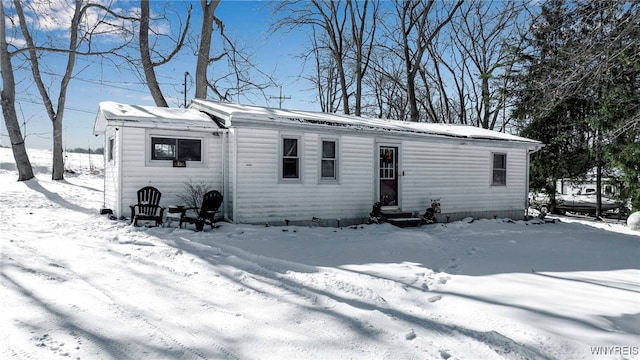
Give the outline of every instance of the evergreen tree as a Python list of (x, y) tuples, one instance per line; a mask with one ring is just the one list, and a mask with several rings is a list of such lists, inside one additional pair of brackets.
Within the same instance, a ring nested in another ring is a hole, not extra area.
[[(553, 202), (555, 195), (555, 181), (561, 178), (580, 178), (593, 168), (597, 169), (598, 185), (601, 185), (601, 171), (603, 167), (618, 167), (623, 170), (625, 183), (623, 195), (635, 199), (634, 204), (638, 202), (638, 131), (639, 105), (640, 31), (638, 11), (640, 4), (634, 2), (577, 0), (572, 2), (553, 0), (542, 3), (540, 13), (531, 26), (531, 37), (526, 39), (527, 45), (519, 55), (522, 71), (516, 76), (519, 83), (513, 94), (516, 100), (515, 114), (522, 128), (522, 134), (544, 142), (546, 146), (532, 158), (532, 189), (547, 186)], [(597, 186), (598, 209), (601, 202), (601, 186)]]

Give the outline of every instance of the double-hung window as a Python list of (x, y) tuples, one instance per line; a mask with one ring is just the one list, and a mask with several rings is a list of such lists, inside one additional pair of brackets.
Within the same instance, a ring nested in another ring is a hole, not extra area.
[(281, 178), (285, 180), (300, 179), (300, 169), (299, 146), (299, 139), (292, 137), (282, 137), (282, 155), (281, 174)]
[(338, 165), (337, 161), (338, 157), (337, 148), (337, 141), (333, 140), (322, 140), (320, 178), (324, 181), (338, 180)]
[(492, 153), (492, 186), (506, 186), (507, 164), (507, 158), (506, 154), (502, 153)]
[(167, 160), (190, 161), (202, 161), (202, 143), (201, 139), (189, 139), (162, 137), (151, 137), (151, 160)]

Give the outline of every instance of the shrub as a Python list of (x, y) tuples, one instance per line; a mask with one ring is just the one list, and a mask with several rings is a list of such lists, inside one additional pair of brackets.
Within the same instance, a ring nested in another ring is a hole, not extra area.
[(198, 208), (201, 206), (204, 194), (214, 189), (212, 185), (203, 181), (193, 181), (192, 179), (188, 179), (190, 180), (184, 183), (184, 189), (182, 193), (177, 196), (181, 203), (188, 207)]

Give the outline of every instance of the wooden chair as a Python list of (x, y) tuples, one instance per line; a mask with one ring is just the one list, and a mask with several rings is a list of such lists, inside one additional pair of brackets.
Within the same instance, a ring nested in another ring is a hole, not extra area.
[(131, 211), (131, 220), (134, 226), (138, 226), (138, 220), (147, 221), (155, 221), (155, 225), (158, 226), (163, 223), (164, 208), (159, 205), (161, 197), (161, 192), (153, 186), (146, 186), (137, 191), (137, 204), (133, 205), (130, 205)]
[[(201, 208), (184, 208), (180, 220), (179, 227), (182, 228), (182, 223), (188, 223), (195, 224), (196, 228), (196, 231), (202, 231), (205, 224), (209, 224), (212, 229), (217, 226), (214, 225), (215, 221), (214, 217), (216, 213), (218, 213), (223, 200), (223, 196), (217, 189), (206, 193), (203, 197)], [(196, 212), (196, 216), (187, 216), (187, 211)]]

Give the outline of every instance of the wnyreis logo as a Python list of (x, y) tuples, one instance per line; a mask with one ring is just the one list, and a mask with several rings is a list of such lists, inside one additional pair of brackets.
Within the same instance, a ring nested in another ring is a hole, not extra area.
[(598, 355), (619, 356), (638, 356), (640, 353), (640, 348), (637, 346), (592, 346), (590, 348), (592, 355)]

